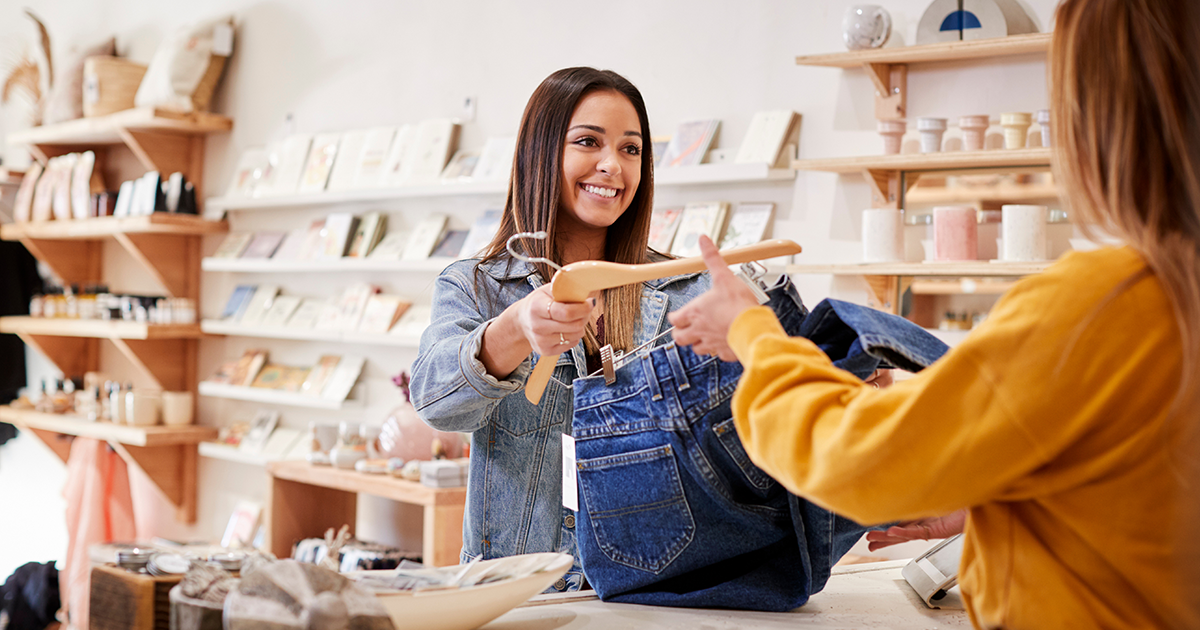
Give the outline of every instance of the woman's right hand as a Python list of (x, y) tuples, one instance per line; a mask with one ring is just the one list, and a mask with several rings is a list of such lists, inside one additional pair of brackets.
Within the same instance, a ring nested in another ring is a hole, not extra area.
[(544, 285), (509, 307), (516, 310), (518, 328), (534, 351), (542, 356), (563, 354), (580, 342), (584, 335), (591, 311), (596, 302), (594, 298), (590, 298), (585, 302), (571, 303), (554, 301), (550, 285)]

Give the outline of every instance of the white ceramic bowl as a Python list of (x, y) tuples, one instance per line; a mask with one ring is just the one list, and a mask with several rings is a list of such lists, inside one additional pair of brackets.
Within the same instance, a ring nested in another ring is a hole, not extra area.
[[(553, 558), (545, 569), (524, 577), (453, 590), (436, 590), (414, 593), (399, 591), (375, 591), (395, 625), (397, 630), (472, 630), (489, 622), (551, 586), (572, 566), (573, 558), (570, 554), (552, 553), (528, 554)], [(467, 575), (472, 575), (489, 569), (493, 565), (511, 558), (503, 558), (478, 562)], [(356, 574), (386, 576), (393, 571), (361, 571)]]

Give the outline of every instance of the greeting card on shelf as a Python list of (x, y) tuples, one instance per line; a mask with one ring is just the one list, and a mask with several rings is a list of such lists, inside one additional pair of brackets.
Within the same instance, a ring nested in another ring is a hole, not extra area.
[(660, 166), (667, 167), (699, 165), (713, 142), (719, 128), (720, 120), (696, 120), (681, 123), (677, 128), (668, 145)]
[(450, 157), (456, 149), (460, 129), (460, 125), (449, 119), (432, 119), (423, 121), (417, 126), (412, 143), (406, 152), (405, 163), (400, 170), (402, 184), (423, 184), (436, 183)]
[(440, 177), (442, 181), (452, 181), (467, 180), (471, 179), (479, 161), (480, 157), (480, 153), (476, 151), (459, 150), (454, 156), (443, 171)]
[(359, 222), (347, 251), (347, 257), (365, 258), (378, 244), (386, 230), (387, 216), (380, 212), (372, 212), (363, 216)]
[(409, 232), (401, 231), (394, 231), (386, 234), (377, 246), (368, 254), (367, 258), (374, 260), (389, 260), (396, 261), (401, 260), (405, 250), (406, 245), (411, 235)]
[(300, 184), (298, 193), (310, 193), (321, 192), (325, 190), (338, 151), (341, 135), (336, 133), (315, 135)]
[(389, 149), (381, 171), (378, 185), (384, 187), (397, 187), (402, 185), (408, 163), (408, 154), (415, 135), (415, 126), (406, 124), (400, 127), (397, 131)]
[(347, 331), (357, 329), (371, 297), (380, 291), (379, 287), (365, 283), (356, 283), (347, 288), (337, 302), (338, 314), (333, 324), (333, 329)]
[(493, 239), (498, 231), (502, 214), (502, 210), (492, 209), (486, 211), (473, 223), (459, 252), (459, 257), (473, 257), (480, 253)]
[(250, 259), (264, 259), (271, 258), (275, 253), (279, 247), (285, 236), (285, 232), (256, 232), (249, 244), (239, 257)]
[(761, 241), (764, 237), (770, 224), (774, 207), (774, 203), (740, 203), (730, 216), (727, 226), (718, 246), (723, 249), (752, 245)]
[(299, 391), (302, 394), (316, 397), (321, 395), (322, 391), (329, 380), (341, 359), (341, 355), (322, 355), (317, 362), (310, 370)]
[(727, 202), (717, 201), (713, 202), (694, 202), (686, 204), (682, 216), (678, 233), (672, 245), (671, 254), (680, 257), (691, 257), (700, 255), (698, 240), (700, 235), (706, 235), (715, 240), (719, 237), (723, 229), (728, 206)]
[(353, 130), (342, 135), (328, 180), (326, 189), (330, 191), (354, 190), (361, 152), (365, 146), (369, 130)]
[(269, 151), (268, 157), (270, 176), (262, 178), (265, 184), (255, 188), (255, 196), (267, 196), (288, 195), (296, 192), (305, 169), (313, 139), (312, 134), (294, 134)]
[(325, 227), (326, 219), (318, 219), (311, 222), (299, 250), (299, 260), (316, 260), (322, 256), (324, 252), (326, 232)]
[(498, 137), (488, 139), (483, 149), (473, 177), (477, 181), (507, 181), (511, 174), (516, 147), (516, 137)]
[(458, 258), (463, 250), (463, 246), (467, 238), (468, 230), (447, 230), (442, 239), (435, 247), (430, 256), (432, 258)]
[(253, 285), (238, 285), (231, 294), (222, 312), (221, 319), (229, 321), (235, 321), (239, 320), (257, 290), (257, 286)]
[(298, 392), (309, 372), (309, 368), (301, 368), (275, 364), (266, 364), (251, 384), (251, 387), (261, 388), (289, 392)]
[(250, 244), (254, 237), (254, 233), (244, 232), (235, 232), (227, 235), (222, 241), (212, 256), (213, 258), (228, 259), (239, 258)]
[(271, 433), (275, 430), (280, 415), (277, 410), (263, 410), (258, 411), (251, 423), (250, 428), (239, 444), (239, 450), (251, 453), (260, 453), (267, 442)]
[(334, 369), (321, 393), (321, 397), (327, 400), (344, 401), (349, 395), (362, 372), (366, 360), (361, 356), (343, 356)]
[(411, 336), (419, 336), (430, 323), (432, 310), (431, 306), (426, 304), (420, 305), (411, 305), (389, 332), (390, 335), (402, 336), (406, 337)]
[(789, 164), (781, 164), (781, 160), (791, 161), (784, 151), (785, 146), (798, 144), (800, 115), (790, 110), (759, 111), (754, 115), (734, 161), (736, 163), (764, 163), (778, 167), (787, 167)]
[(293, 314), (287, 321), (285, 327), (293, 329), (299, 329), (310, 330), (316, 327), (317, 322), (320, 317), (330, 305), (330, 301), (322, 298), (304, 298)]
[(436, 214), (425, 218), (418, 223), (406, 244), (401, 260), (423, 260), (429, 257), (434, 248), (440, 241), (448, 219), (446, 215)]
[(298, 442), (304, 442), (303, 433), (297, 430), (277, 426), (268, 439), (259, 454), (270, 460), (289, 459), (289, 455)]
[(323, 245), (317, 258), (322, 260), (337, 259), (345, 256), (350, 243), (350, 239), (358, 225), (359, 218), (347, 213), (333, 213), (326, 217), (323, 229)]
[(670, 136), (654, 136), (651, 140), (652, 158), (655, 165), (661, 165), (666, 154), (671, 138)]
[(366, 189), (380, 186), (389, 149), (396, 134), (396, 127), (376, 127), (368, 130), (358, 158), (358, 166), (354, 176), (353, 185), (354, 189)]
[(649, 234), (648, 247), (662, 253), (670, 252), (672, 242), (678, 230), (681, 217), (683, 213), (683, 208), (662, 208), (653, 210)]
[[(240, 501), (236, 504), (221, 540), (222, 547), (233, 549), (251, 547), (255, 533), (259, 525), (259, 520), (262, 508), (261, 504), (249, 501)], [(261, 443), (256, 446), (255, 453), (262, 448)], [(274, 423), (270, 427), (274, 429)], [(262, 438), (264, 444), (266, 438)], [(256, 434), (255, 439), (259, 439)], [(247, 448), (243, 450), (251, 450)]]
[(376, 294), (370, 296), (357, 329), (359, 332), (385, 334), (399, 319), (412, 304), (397, 295)]
[(276, 327), (281, 327), (285, 326), (289, 319), (297, 310), (303, 299), (297, 296), (281, 295), (276, 297), (272, 305), (263, 317), (261, 323), (262, 326)]
[(271, 308), (275, 299), (279, 292), (279, 287), (275, 285), (260, 285), (249, 302), (243, 313), (239, 319), (240, 323), (246, 326), (255, 326), (260, 324), (267, 311)]
[(268, 355), (265, 349), (252, 349), (244, 352), (234, 365), (228, 376), (228, 385), (247, 386), (251, 384), (266, 361)]
[(260, 147), (246, 149), (243, 151), (234, 170), (234, 174), (225, 192), (226, 197), (244, 198), (253, 196), (260, 179), (263, 175), (267, 164), (267, 149)]
[(289, 232), (271, 258), (274, 260), (297, 260), (301, 259), (301, 255), (308, 230), (307, 228), (298, 228)]

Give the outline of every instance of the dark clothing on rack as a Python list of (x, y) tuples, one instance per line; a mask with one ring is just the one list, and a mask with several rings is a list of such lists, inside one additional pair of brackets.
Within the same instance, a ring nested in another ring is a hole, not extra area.
[(54, 562), (41, 563), (29, 562), (16, 569), (0, 588), (0, 611), (7, 613), (8, 621), (7, 630), (41, 630), (56, 620), (55, 616), (60, 607), (59, 577)]
[[(36, 260), (20, 242), (0, 241), (0, 316), (27, 315), (31, 298), (42, 291), (42, 280), (38, 273)], [(0, 334), (0, 404), (7, 404), (16, 398), (18, 391), (26, 385), (26, 368), (24, 343), (14, 334)], [(16, 430), (10, 425), (0, 422), (0, 445), (15, 436)]]

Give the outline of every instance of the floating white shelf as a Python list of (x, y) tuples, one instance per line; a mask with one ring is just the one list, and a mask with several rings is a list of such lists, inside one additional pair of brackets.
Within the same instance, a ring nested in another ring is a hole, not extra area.
[(279, 461), (299, 461), (280, 458), (268, 457), (260, 454), (243, 451), (237, 447), (215, 442), (199, 442), (198, 447), (200, 456), (261, 467), (266, 467), (269, 463)]
[(502, 196), (507, 193), (508, 180), (496, 181), (453, 181), (441, 183), (400, 187), (260, 197), (216, 197), (208, 199), (205, 206), (206, 214), (216, 216), (231, 210), (257, 210), (332, 205), (365, 202), (376, 202), (403, 199), (455, 196)]
[(201, 381), (198, 390), (201, 396), (230, 399), (298, 407), (334, 410), (358, 408), (362, 406), (362, 401), (354, 399), (349, 399), (341, 401), (333, 400), (290, 392), (283, 392), (270, 389), (231, 385)]
[(205, 271), (247, 273), (288, 273), (373, 271), (396, 272), (429, 272), (438, 273), (455, 260), (451, 258), (431, 258), (413, 261), (379, 260), (367, 258), (346, 258), (312, 261), (230, 258), (204, 258), (201, 262), (201, 269)]
[(269, 326), (247, 326), (236, 323), (219, 320), (202, 320), (200, 329), (207, 334), (266, 338), (289, 339), (309, 341), (325, 341), (416, 348), (419, 342), (419, 335), (410, 335), (377, 334), (352, 331), (342, 331), (292, 328)]
[(692, 166), (664, 168), (655, 168), (655, 186), (675, 186), (705, 184), (744, 183), (794, 180), (797, 172), (791, 168), (783, 169), (771, 168), (770, 164), (762, 163), (739, 164), (735, 163), (724, 163), (722, 164), (704, 164)]

